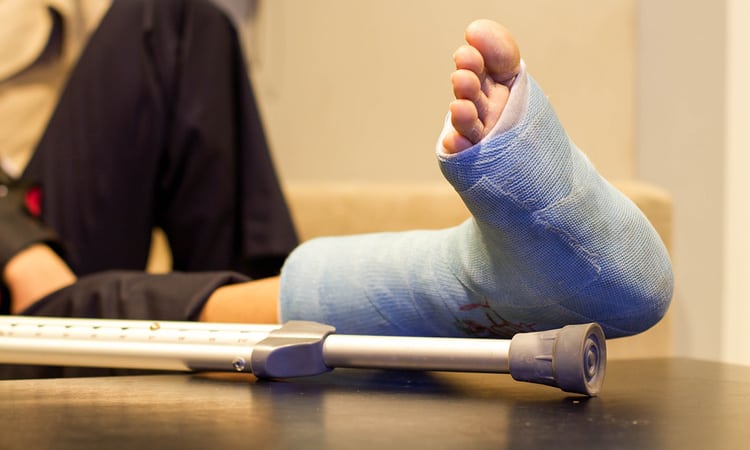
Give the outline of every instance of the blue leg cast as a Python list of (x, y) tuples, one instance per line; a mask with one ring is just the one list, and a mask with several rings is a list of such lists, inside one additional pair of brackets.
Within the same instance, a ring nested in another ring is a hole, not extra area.
[(317, 239), (301, 245), (288, 259), (282, 272), (280, 313), (282, 320), (303, 319), (331, 324), (341, 333), (433, 336), (508, 337), (518, 332), (558, 328), (568, 324), (597, 321), (609, 337), (634, 334), (649, 328), (664, 315), (671, 299), (673, 282), (670, 262), (665, 248), (653, 227), (631, 201), (602, 179), (581, 151), (569, 140), (542, 91), (531, 78), (524, 78), (525, 88), (511, 100), (522, 113), (514, 125), (455, 155), (438, 154), (443, 172), (474, 215), (458, 227), (443, 230), (387, 233)]

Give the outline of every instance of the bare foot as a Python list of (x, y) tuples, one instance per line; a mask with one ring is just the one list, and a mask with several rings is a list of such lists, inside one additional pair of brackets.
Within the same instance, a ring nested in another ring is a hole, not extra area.
[(498, 121), (506, 104), (509, 94), (509, 86), (520, 70), (520, 51), (509, 31), (500, 25), (490, 20), (477, 20), (468, 26), (465, 33), (465, 38), (468, 44), (458, 48), (454, 55), (456, 70), (450, 78), (456, 99), (450, 105), (451, 120), (454, 130), (446, 135), (443, 140), (443, 145), (447, 153), (458, 153), (479, 142), (494, 126)]

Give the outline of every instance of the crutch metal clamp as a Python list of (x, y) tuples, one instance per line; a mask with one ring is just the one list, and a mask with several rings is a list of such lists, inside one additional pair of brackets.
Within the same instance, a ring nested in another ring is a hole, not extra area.
[(270, 332), (267, 337), (253, 346), (251, 361), (251, 369), (254, 375), (261, 378), (281, 378), (316, 375), (332, 370), (325, 363), (323, 355), (323, 343), (327, 336), (335, 332), (334, 327), (313, 322), (291, 321), (279, 328)]

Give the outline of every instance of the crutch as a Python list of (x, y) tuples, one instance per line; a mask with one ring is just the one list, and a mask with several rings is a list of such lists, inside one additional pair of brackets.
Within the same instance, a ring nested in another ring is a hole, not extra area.
[(0, 363), (38, 365), (76, 366), (187, 371), (219, 371), (250, 372), (260, 378), (282, 378), (317, 375), (339, 367), (408, 370), (508, 373), (516, 380), (555, 386), (565, 391), (592, 396), (598, 395), (604, 379), (606, 363), (606, 341), (599, 324), (570, 325), (554, 330), (516, 334), (512, 339), (444, 338), (354, 335), (337, 335), (333, 327), (313, 322), (291, 321), (281, 325), (261, 325), (185, 322), (0, 316)]

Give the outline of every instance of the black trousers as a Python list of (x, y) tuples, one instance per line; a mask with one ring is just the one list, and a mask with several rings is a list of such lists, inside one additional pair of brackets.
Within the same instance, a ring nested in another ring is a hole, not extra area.
[[(91, 38), (73, 72), (23, 177), (42, 186), (42, 217), (63, 239), (66, 260), (80, 278), (77, 283), (51, 295), (25, 310), (24, 315), (169, 320), (195, 320), (209, 294), (221, 285), (277, 274), (286, 256), (298, 242), (275, 172), (236, 33), (229, 20), (207, 0), (116, 0)], [(147, 260), (152, 228), (159, 225), (166, 232), (173, 255), (175, 274), (151, 275), (141, 272)], [(58, 376), (84, 373), (79, 371), (4, 367), (6, 377), (23, 372), (25, 376)]]

